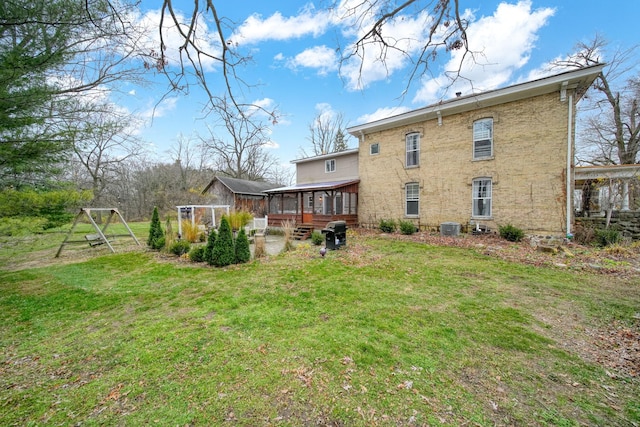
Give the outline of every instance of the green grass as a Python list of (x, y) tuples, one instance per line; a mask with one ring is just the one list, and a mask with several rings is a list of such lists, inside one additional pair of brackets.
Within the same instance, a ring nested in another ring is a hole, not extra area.
[[(321, 258), (313, 247), (240, 266), (218, 269), (160, 258), (144, 249), (122, 253), (94, 252), (88, 258), (21, 269), (15, 266), (16, 257), (28, 257), (33, 253), (53, 255), (65, 235), (52, 233), (12, 243), (3, 242), (0, 252), (0, 343), (2, 351), (0, 383), (0, 420), (3, 425), (139, 425), (393, 425), (629, 425), (640, 422), (638, 378), (611, 378), (601, 365), (581, 357), (563, 344), (556, 329), (561, 325), (570, 333), (602, 326), (615, 319), (631, 319), (640, 306), (637, 284), (613, 277), (572, 273), (503, 262), (468, 250), (353, 236), (347, 247)], [(134, 231), (142, 243), (148, 226), (133, 224)], [(566, 317), (572, 325), (550, 321)]]

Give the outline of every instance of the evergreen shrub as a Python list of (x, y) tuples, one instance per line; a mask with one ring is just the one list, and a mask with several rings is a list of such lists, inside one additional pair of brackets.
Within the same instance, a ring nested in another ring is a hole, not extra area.
[(169, 248), (169, 252), (174, 254), (178, 256), (181, 256), (187, 253), (189, 253), (191, 246), (190, 242), (187, 240), (181, 239), (183, 240), (178, 240), (173, 242), (170, 246)]
[(212, 253), (213, 265), (219, 267), (227, 266), (235, 263), (235, 259), (236, 257), (232, 232), (228, 221), (226, 217), (222, 217), (217, 237), (214, 243)]
[(399, 223), (399, 227), (402, 234), (407, 235), (411, 235), (415, 233), (416, 231), (416, 227), (413, 222), (409, 221), (400, 221)]
[(165, 243), (164, 235), (164, 231), (162, 229), (160, 221), (157, 207), (154, 207), (148, 236), (147, 245), (154, 250), (158, 250), (163, 248)]
[(188, 254), (189, 258), (192, 262), (205, 262), (205, 253), (206, 247), (202, 245), (201, 245), (194, 247), (190, 250)]
[(509, 241), (516, 242), (521, 241), (524, 236), (524, 231), (521, 229), (510, 224), (503, 226), (499, 226), (499, 233), (501, 237)]
[(392, 233), (396, 231), (397, 225), (394, 219), (389, 220), (381, 219), (379, 225), (380, 230), (385, 233)]
[(250, 248), (249, 241), (244, 228), (241, 228), (236, 238), (235, 243), (235, 263), (239, 264), (248, 262), (251, 258)]
[(315, 231), (313, 231), (311, 237), (312, 243), (317, 246), (321, 245), (324, 241), (325, 240), (324, 237), (321, 232)]
[(604, 247), (620, 243), (622, 239), (619, 231), (612, 229), (595, 229), (595, 242), (599, 247)]

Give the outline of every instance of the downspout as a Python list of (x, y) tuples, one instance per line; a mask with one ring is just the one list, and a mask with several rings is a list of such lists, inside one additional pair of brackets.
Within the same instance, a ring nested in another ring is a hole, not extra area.
[(572, 197), (571, 197), (573, 189), (572, 182), (572, 155), (573, 157), (572, 146), (573, 120), (573, 93), (570, 93), (568, 99), (568, 124), (567, 147), (566, 181), (566, 234), (568, 238), (571, 233), (572, 203)]

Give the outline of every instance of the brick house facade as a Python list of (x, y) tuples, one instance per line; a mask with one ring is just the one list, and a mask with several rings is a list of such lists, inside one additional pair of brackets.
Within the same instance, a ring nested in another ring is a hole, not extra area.
[(571, 231), (573, 223), (572, 205), (573, 185), (573, 153), (576, 104), (605, 65), (597, 65), (497, 90), (457, 98), (392, 117), (348, 128), (348, 132), (359, 139), (359, 173), (360, 177), (358, 215), (360, 225), (377, 227), (381, 219), (410, 220), (419, 228), (436, 230), (443, 222), (458, 222), (465, 228), (483, 226), (495, 231), (501, 225), (512, 224), (531, 234), (561, 235)]

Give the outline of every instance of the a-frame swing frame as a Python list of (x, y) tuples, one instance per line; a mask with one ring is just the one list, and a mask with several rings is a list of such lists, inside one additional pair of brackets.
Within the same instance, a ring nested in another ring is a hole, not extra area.
[[(106, 244), (113, 254), (115, 251), (105, 233), (115, 216), (120, 220), (127, 230), (129, 234), (114, 235), (111, 237), (124, 237), (131, 236), (138, 246), (142, 246), (120, 213), (117, 208), (82, 208), (76, 216), (75, 220), (69, 232), (62, 243), (55, 256), (57, 258), (59, 257), (65, 245), (75, 243), (88, 243), (92, 246), (98, 244)], [(75, 229), (75, 228), (79, 221), (85, 215), (96, 231), (96, 235), (89, 235), (85, 236), (85, 240), (69, 240)], [(102, 212), (110, 212), (110, 213), (103, 227), (101, 229), (91, 216), (93, 211)]]

